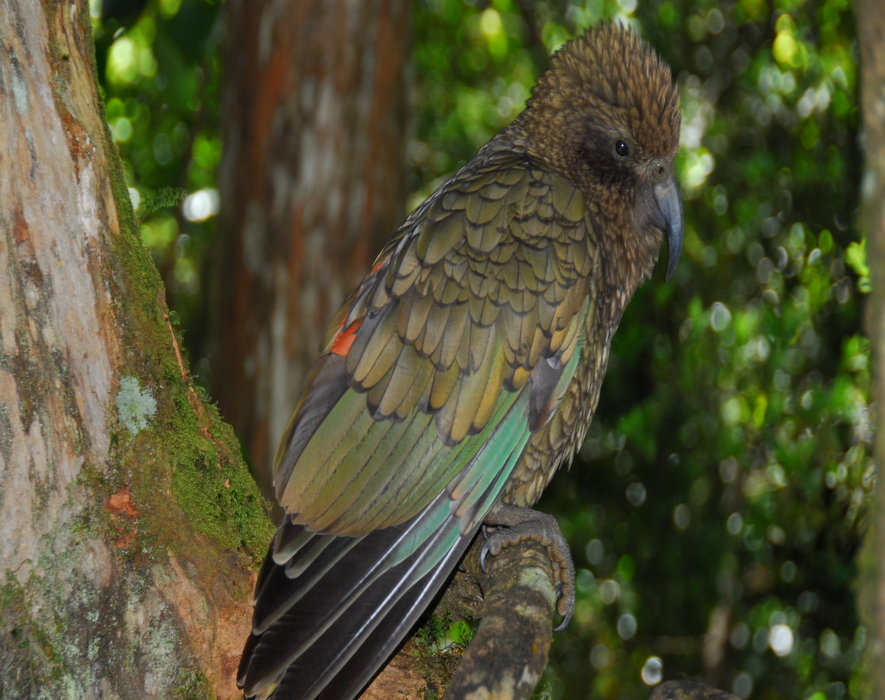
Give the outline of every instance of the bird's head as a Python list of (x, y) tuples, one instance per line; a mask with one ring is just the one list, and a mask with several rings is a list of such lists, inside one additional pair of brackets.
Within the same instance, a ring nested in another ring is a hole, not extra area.
[(683, 233), (682, 206), (674, 175), (674, 159), (678, 148), (681, 117), (678, 94), (668, 65), (636, 35), (611, 23), (594, 28), (564, 46), (553, 57), (551, 67), (541, 76), (523, 116), (531, 152), (576, 183), (620, 231), (632, 229), (641, 238), (659, 243), (662, 231), (668, 237), (669, 254), (667, 278), (672, 274), (681, 251)]

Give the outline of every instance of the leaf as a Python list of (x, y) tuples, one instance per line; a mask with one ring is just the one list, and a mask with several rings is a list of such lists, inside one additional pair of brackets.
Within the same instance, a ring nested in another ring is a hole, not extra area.
[(139, 220), (139, 226), (144, 222), (145, 218), (157, 210), (180, 205), (188, 195), (188, 190), (178, 187), (161, 187), (155, 196), (145, 202), (143, 212)]
[(860, 277), (869, 277), (870, 271), (867, 263), (866, 248), (866, 240), (865, 238), (858, 242), (852, 242), (845, 251), (845, 260), (856, 273)]

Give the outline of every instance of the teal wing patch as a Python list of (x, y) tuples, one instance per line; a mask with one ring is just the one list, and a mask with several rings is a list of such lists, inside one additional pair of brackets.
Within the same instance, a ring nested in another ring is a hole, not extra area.
[(334, 319), (324, 348), (278, 453), (276, 483), (279, 497), (293, 521), (319, 532), (355, 536), (409, 520), (446, 489), (465, 533), (492, 507), (533, 432), (547, 423), (575, 372), (591, 273), (596, 252), (583, 196), (565, 179), (512, 157), (460, 172), (407, 220), (394, 239), (384, 248), (371, 273)]

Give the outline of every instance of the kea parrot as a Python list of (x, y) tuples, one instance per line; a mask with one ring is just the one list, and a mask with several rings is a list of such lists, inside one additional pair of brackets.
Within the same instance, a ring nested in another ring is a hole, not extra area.
[(665, 236), (669, 245), (668, 280), (676, 265), (683, 241), (682, 205), (673, 172), (682, 116), (669, 67), (632, 32), (609, 23), (590, 30), (558, 50), (522, 112), (409, 216), (382, 250), (370, 272), (335, 316), (276, 455), (274, 484), (285, 513), (257, 579), (252, 630), (239, 667), (238, 682), (249, 698), (348, 700), (357, 696), (398, 646), (443, 586), (484, 524), (482, 559), (529, 537), (541, 541), (549, 549), (561, 590), (557, 608), (567, 623), (574, 604), (574, 566), (554, 518), (530, 510), (559, 466), (569, 463), (583, 439), (596, 407), (613, 336), (632, 293), (651, 274)]

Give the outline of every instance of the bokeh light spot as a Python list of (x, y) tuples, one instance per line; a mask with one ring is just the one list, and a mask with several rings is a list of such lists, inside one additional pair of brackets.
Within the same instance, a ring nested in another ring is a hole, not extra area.
[(728, 532), (733, 535), (736, 535), (740, 533), (743, 526), (743, 519), (740, 513), (734, 511), (728, 518), (726, 522), (726, 527)]
[(716, 333), (720, 333), (727, 329), (731, 322), (732, 317), (728, 308), (720, 302), (716, 302), (712, 305), (711, 314), (711, 326)]
[(745, 648), (749, 641), (750, 635), (750, 630), (748, 624), (741, 622), (736, 624), (729, 636), (729, 641), (734, 648), (739, 650)]
[(646, 500), (647, 492), (643, 484), (639, 482), (634, 482), (627, 487), (626, 491), (626, 495), (628, 502), (635, 507), (641, 506)]
[(632, 639), (635, 635), (637, 630), (637, 622), (634, 616), (628, 612), (619, 617), (617, 624), (618, 635), (623, 639), (626, 640)]
[(652, 656), (647, 659), (642, 668), (641, 673), (641, 678), (646, 685), (653, 686), (661, 682), (663, 675), (663, 662), (658, 656)]
[(590, 660), (592, 665), (598, 670), (604, 669), (609, 666), (611, 655), (607, 646), (603, 644), (598, 644), (593, 647), (590, 654)]
[(503, 27), (503, 23), (499, 12), (492, 8), (485, 9), (480, 18), (480, 27), (483, 33), (488, 37), (494, 37), (501, 33)]
[(598, 565), (602, 561), (604, 554), (604, 546), (600, 539), (593, 539), (585, 546), (585, 555), (589, 563), (593, 565)]
[(745, 672), (741, 672), (736, 675), (732, 685), (732, 690), (733, 694), (743, 699), (749, 698), (753, 688), (753, 681), (750, 675)]
[(203, 221), (217, 214), (220, 206), (220, 198), (218, 190), (211, 188), (207, 188), (198, 191), (188, 196), (184, 201), (182, 207), (183, 214), (187, 220), (196, 222)]
[(604, 604), (609, 605), (615, 602), (620, 597), (621, 591), (619, 584), (612, 579), (606, 579), (600, 584), (599, 591), (600, 598)]
[(689, 506), (685, 502), (677, 505), (674, 510), (673, 517), (674, 523), (679, 530), (686, 530), (689, 526), (691, 522), (691, 514)]
[(793, 632), (790, 627), (785, 624), (776, 624), (771, 628), (769, 636), (769, 645), (774, 653), (780, 657), (788, 656), (793, 647), (794, 637)]
[(131, 121), (125, 117), (120, 117), (110, 125), (113, 137), (116, 142), (128, 142), (132, 136), (133, 131)]

